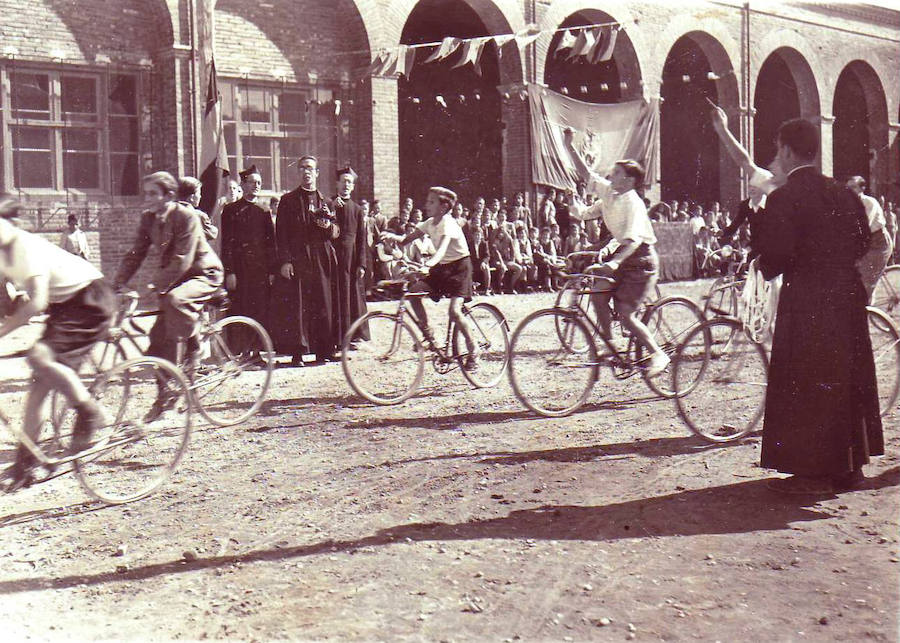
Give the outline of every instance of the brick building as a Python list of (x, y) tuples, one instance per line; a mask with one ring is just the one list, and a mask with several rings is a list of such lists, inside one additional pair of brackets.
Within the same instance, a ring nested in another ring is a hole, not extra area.
[[(0, 189), (19, 194), (29, 206), (35, 228), (54, 234), (65, 226), (66, 213), (79, 213), (106, 272), (113, 272), (131, 236), (138, 211), (139, 175), (158, 168), (196, 176), (201, 106), (206, 92), (201, 61), (212, 50), (218, 68), (227, 146), (232, 167), (254, 163), (264, 171), (265, 188), (275, 194), (296, 186), (293, 161), (300, 152), (312, 151), (322, 159), (322, 189), (330, 192), (333, 168), (348, 161), (360, 172), (358, 196), (379, 198), (390, 212), (407, 193), (419, 201), (429, 183), (441, 182), (457, 187), (465, 200), (531, 190), (528, 109), (522, 87), (537, 82), (584, 100), (601, 103), (661, 96), (659, 184), (650, 189), (651, 198), (693, 198), (733, 205), (742, 193), (741, 177), (716, 143), (705, 116), (705, 96), (727, 108), (733, 130), (763, 165), (772, 160), (772, 133), (783, 119), (798, 115), (812, 119), (822, 127), (821, 169), (838, 177), (859, 173), (869, 178), (873, 193), (898, 202), (900, 106), (900, 12), (868, 4), (699, 2), (694, 4), (573, 0), (115, 0), (0, 0)], [(425, 65), (423, 47), (409, 76), (369, 77), (367, 65), (380, 51), (401, 45), (514, 33), (535, 23), (542, 34), (527, 47), (487, 45), (477, 74), (470, 65), (454, 69), (460, 54)], [(616, 22), (620, 29), (612, 60), (591, 65), (554, 56), (561, 28)]]

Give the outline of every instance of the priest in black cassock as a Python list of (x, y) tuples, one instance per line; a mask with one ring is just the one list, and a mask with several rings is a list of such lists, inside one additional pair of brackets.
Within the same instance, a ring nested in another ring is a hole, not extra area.
[(333, 361), (341, 341), (339, 319), (337, 257), (332, 242), (340, 235), (340, 229), (328, 201), (317, 189), (318, 168), (315, 156), (308, 155), (299, 158), (300, 186), (282, 197), (275, 226), (277, 250), (280, 269), (276, 279), (276, 294), (273, 304), (275, 323), (273, 339), (278, 353), (293, 355), (292, 365), (303, 366), (303, 354), (315, 353), (317, 362)]
[[(367, 312), (364, 289), (367, 260), (366, 233), (363, 210), (351, 197), (358, 176), (350, 166), (337, 171), (337, 195), (332, 201), (340, 232), (335, 244), (338, 266), (339, 317), (340, 337), (344, 336), (351, 325)], [(361, 336), (368, 340), (368, 332)]]
[(239, 200), (224, 206), (221, 219), (221, 257), (225, 272), (225, 284), (232, 302), (230, 314), (248, 316), (260, 322), (271, 335), (272, 323), (269, 312), (270, 304), (270, 285), (278, 269), (274, 227), (269, 210), (261, 205), (258, 197), (262, 182), (261, 174), (254, 165), (239, 173), (243, 195)]
[(767, 279), (784, 274), (771, 353), (761, 450), (761, 466), (794, 475), (789, 478), (773, 480), (768, 485), (778, 492), (797, 494), (828, 494), (864, 484), (863, 467), (871, 456), (885, 454), (873, 353), (866, 314), (867, 295), (855, 264), (869, 246), (868, 222), (861, 202), (848, 188), (821, 174), (815, 162), (819, 147), (819, 127), (800, 118), (782, 123), (776, 138), (777, 152), (772, 166), (787, 177), (785, 185), (769, 193), (755, 246), (760, 253), (760, 268)]

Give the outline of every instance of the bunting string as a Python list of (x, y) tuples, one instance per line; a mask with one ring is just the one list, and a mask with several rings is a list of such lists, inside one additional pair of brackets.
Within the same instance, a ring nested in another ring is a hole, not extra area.
[(445, 37), (442, 41), (404, 45), (378, 50), (366, 73), (371, 76), (388, 76), (403, 75), (408, 77), (416, 60), (415, 49), (430, 48), (435, 50), (421, 63), (425, 64), (442, 60), (461, 50), (463, 55), (453, 69), (471, 64), (477, 73), (481, 75), (480, 62), (484, 49), (491, 41), (498, 47), (498, 55), (502, 56), (502, 47), (511, 42), (515, 42), (521, 53), (529, 45), (545, 34), (564, 33), (552, 56), (570, 49), (567, 59), (582, 57), (593, 63), (609, 60), (612, 56), (618, 32), (623, 27), (618, 21), (544, 30), (539, 29), (535, 24), (530, 24), (514, 34), (502, 34), (469, 38)]

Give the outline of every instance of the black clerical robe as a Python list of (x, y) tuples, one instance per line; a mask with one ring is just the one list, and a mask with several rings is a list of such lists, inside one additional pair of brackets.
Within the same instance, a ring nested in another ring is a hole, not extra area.
[(866, 250), (869, 234), (864, 207), (851, 191), (809, 166), (792, 171), (786, 184), (769, 195), (754, 245), (760, 253), (760, 266), (766, 279), (783, 274), (767, 387), (761, 457), (761, 466), (803, 476), (839, 476), (861, 467), (873, 455), (883, 454), (884, 447), (874, 362), (866, 315), (866, 294), (855, 263)]
[(335, 223), (323, 229), (316, 222), (316, 213), (326, 202), (319, 192), (298, 188), (281, 197), (275, 227), (279, 266), (288, 263), (293, 266), (294, 278), (286, 279), (279, 273), (276, 277), (275, 297), (273, 302), (276, 352), (297, 355), (314, 353), (321, 359), (333, 355), (341, 344), (339, 320), (337, 257), (331, 241), (339, 235), (339, 226)]
[[(339, 315), (340, 336), (343, 338), (350, 326), (367, 312), (365, 297), (364, 277), (360, 277), (360, 268), (367, 268), (367, 257), (366, 230), (363, 212), (359, 205), (350, 199), (342, 199), (343, 205), (339, 205), (335, 197), (332, 204), (340, 231), (338, 238), (333, 242), (336, 252), (338, 269)], [(367, 331), (362, 337), (368, 339)]]
[(229, 312), (234, 315), (248, 316), (260, 322), (272, 334), (270, 314), (270, 275), (276, 275), (279, 267), (276, 252), (275, 234), (270, 211), (258, 204), (243, 199), (223, 207), (221, 219), (221, 257), (226, 275), (234, 275), (236, 283), (235, 288), (229, 291), (232, 306)]

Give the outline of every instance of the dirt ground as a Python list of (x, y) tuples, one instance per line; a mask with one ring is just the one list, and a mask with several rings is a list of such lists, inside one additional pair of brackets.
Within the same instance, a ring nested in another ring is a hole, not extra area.
[[(493, 390), (472, 390), (457, 371), (441, 377), (429, 369), (422, 394), (397, 407), (375, 407), (352, 395), (338, 363), (304, 369), (278, 368), (266, 406), (247, 424), (221, 430), (197, 423), (186, 457), (172, 479), (155, 495), (125, 506), (106, 506), (90, 501), (73, 477), (65, 476), (0, 499), (0, 621), (4, 640), (166, 640), (170, 639), (431, 641), (898, 640), (898, 520), (900, 461), (896, 411), (886, 419), (887, 453), (867, 467), (868, 482), (864, 489), (820, 499), (778, 496), (764, 486), (773, 473), (758, 468), (759, 437), (715, 448), (698, 441), (679, 421), (673, 402), (654, 398), (638, 378), (619, 383), (604, 372), (589, 405), (570, 417), (556, 420), (535, 417), (516, 401), (506, 380)], [(17, 418), (27, 383), (22, 362), (2, 362), (1, 408)], [(548, 295), (493, 298), (513, 323), (550, 300)], [(664, 293), (699, 294), (697, 283), (664, 285)], [(12, 444), (0, 441), (0, 467), (12, 460)]]

